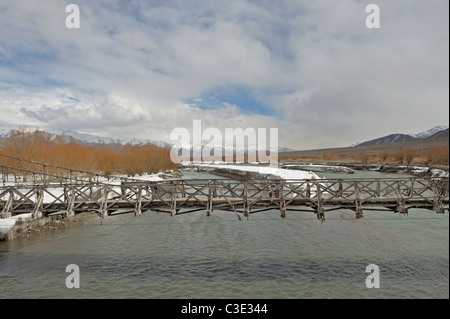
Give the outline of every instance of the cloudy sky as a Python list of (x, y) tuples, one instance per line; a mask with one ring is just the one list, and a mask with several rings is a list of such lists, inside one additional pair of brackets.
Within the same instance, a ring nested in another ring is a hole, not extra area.
[[(397, 132), (410, 133), (422, 131), (438, 125), (448, 125), (449, 107), (449, 1), (382, 0), (289, 1), (251, 0), (67, 1), (54, 0), (32, 1), (0, 1), (0, 126), (24, 125), (69, 128), (81, 132), (113, 137), (131, 137), (170, 141), (170, 131), (181, 126), (192, 131), (192, 120), (201, 119), (203, 128), (216, 127), (223, 131), (227, 127), (279, 128), (279, 145), (297, 149), (339, 147)], [(374, 3), (380, 6), (380, 29), (367, 29), (366, 24), (366, 5)], [(76, 3), (80, 9), (80, 29), (66, 29), (66, 5)]]

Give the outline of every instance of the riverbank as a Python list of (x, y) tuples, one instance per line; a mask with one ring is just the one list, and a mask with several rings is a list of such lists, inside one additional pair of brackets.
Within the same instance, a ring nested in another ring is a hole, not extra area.
[[(374, 171), (390, 173), (404, 173), (419, 177), (449, 177), (449, 167), (441, 165), (436, 166), (401, 165), (371, 164), (349, 163), (317, 163), (295, 162), (280, 162), (277, 168), (271, 168), (266, 165), (268, 164), (248, 163), (184, 163), (182, 167), (186, 169), (193, 169), (199, 171), (208, 171), (227, 176), (237, 176), (247, 178), (251, 177), (260, 178), (265, 178), (271, 175), (283, 178), (294, 179), (308, 179), (317, 177), (305, 176), (305, 173), (332, 173), (353, 174), (357, 171)], [(288, 174), (283, 173), (285, 177), (270, 173), (269, 168), (275, 173), (274, 169), (290, 170), (303, 173), (297, 174), (296, 173)]]
[(311, 171), (301, 170), (291, 170), (282, 168), (256, 164), (252, 165), (216, 164), (200, 163), (202, 164), (185, 164), (185, 168), (194, 170), (200, 172), (210, 172), (219, 175), (234, 178), (234, 177), (260, 179), (283, 179), (288, 180), (311, 179), (321, 179), (318, 175)]
[(49, 233), (63, 230), (71, 227), (83, 225), (88, 222), (92, 221), (94, 218), (99, 216), (98, 213), (92, 212), (81, 212), (70, 218), (60, 215), (47, 217), (39, 219), (35, 219), (24, 221), (18, 220), (15, 225), (14, 230), (3, 240), (11, 240), (21, 238), (31, 238)]
[(402, 165), (371, 164), (351, 163), (280, 163), (280, 166), (289, 169), (301, 169), (310, 170), (316, 172), (323, 172), (340, 173), (353, 174), (355, 170), (362, 171), (374, 171), (392, 173), (403, 173), (410, 174), (414, 176), (423, 177), (429, 176), (430, 177), (449, 177), (449, 167), (441, 165), (437, 166)]

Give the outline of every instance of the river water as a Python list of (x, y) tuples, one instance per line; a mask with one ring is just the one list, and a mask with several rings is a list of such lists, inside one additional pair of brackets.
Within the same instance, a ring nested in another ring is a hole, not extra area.
[[(449, 214), (440, 215), (426, 210), (412, 209), (406, 217), (390, 212), (365, 212), (363, 219), (355, 221), (341, 218), (342, 211), (326, 213), (327, 220), (322, 224), (311, 213), (287, 212), (286, 219), (281, 219), (279, 211), (260, 212), (240, 221), (233, 212), (215, 211), (209, 218), (204, 211), (176, 216), (145, 211), (139, 218), (128, 214), (92, 219), (87, 224), (37, 236), (0, 242), (0, 288), (3, 298), (227, 298), (235, 299), (248, 298), (293, 299), (316, 298), (449, 298)], [(342, 178), (406, 176), (376, 172), (358, 172), (354, 175), (319, 173), (321, 177)], [(79, 268), (80, 288), (68, 289), (65, 280), (71, 274), (65, 270), (68, 264), (76, 264)], [(366, 288), (366, 278), (371, 274), (365, 270), (370, 263), (379, 267), (379, 288)], [(201, 173), (187, 173), (187, 177), (212, 177)]]

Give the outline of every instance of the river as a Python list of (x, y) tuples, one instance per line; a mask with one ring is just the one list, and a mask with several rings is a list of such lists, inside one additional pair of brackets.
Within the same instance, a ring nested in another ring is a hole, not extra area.
[[(93, 219), (84, 225), (26, 238), (0, 242), (0, 287), (3, 298), (227, 298), (235, 299), (246, 298), (292, 299), (315, 298), (449, 298), (449, 214), (439, 215), (427, 210), (411, 209), (406, 217), (390, 212), (365, 211), (363, 220), (342, 219), (343, 210), (326, 213), (327, 220), (321, 224), (312, 213), (288, 212), (284, 220), (276, 210), (258, 213), (239, 220), (233, 212), (215, 211), (209, 218), (204, 211), (172, 217), (154, 212), (145, 212), (139, 217), (128, 214)], [(406, 175), (375, 172), (357, 172), (353, 175), (318, 173), (322, 177), (334, 178), (387, 177)], [(65, 271), (68, 264), (76, 264), (79, 268), (80, 288), (67, 289), (65, 279), (71, 274)], [(365, 270), (369, 264), (377, 264), (379, 271), (379, 288), (366, 288), (366, 278), (372, 274)], [(207, 174), (186, 172), (186, 177), (214, 177)]]

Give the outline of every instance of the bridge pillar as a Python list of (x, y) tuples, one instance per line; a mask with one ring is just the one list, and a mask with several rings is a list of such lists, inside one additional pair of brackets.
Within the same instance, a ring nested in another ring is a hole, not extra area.
[(243, 209), (244, 211), (244, 216), (248, 218), (250, 214), (250, 208), (246, 203)]
[(282, 218), (286, 218), (286, 207), (282, 204), (282, 205), (280, 209), (280, 217)]
[(439, 206), (435, 206), (433, 207), (433, 211), (439, 214), (444, 214), (445, 212), (445, 208), (441, 205)]
[[(359, 198), (357, 198), (355, 201), (355, 207), (351, 209), (354, 211), (355, 211), (355, 218), (358, 219), (363, 218), (363, 209)], [(358, 195), (359, 197), (359, 189), (358, 191)]]
[(317, 219), (318, 219), (322, 222), (326, 221), (325, 220), (325, 211), (323, 207), (321, 206), (317, 206), (315, 210), (316, 215)]
[(433, 211), (440, 214), (444, 214), (445, 212), (444, 206), (443, 206), (442, 202), (443, 201), (436, 198), (433, 201)]
[(360, 207), (355, 207), (354, 212), (355, 210), (355, 218), (358, 219), (362, 218), (364, 217), (363, 212), (363, 211), (362, 207), (358, 206)]
[(408, 209), (405, 204), (399, 204), (395, 209), (395, 213), (405, 214), (407, 215), (408, 213)]

